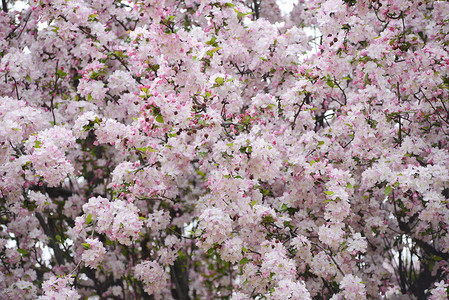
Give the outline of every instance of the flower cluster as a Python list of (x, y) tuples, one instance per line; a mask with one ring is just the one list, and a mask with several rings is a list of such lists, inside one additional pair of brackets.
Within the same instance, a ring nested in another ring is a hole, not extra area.
[(138, 209), (134, 204), (126, 202), (122, 200), (116, 200), (112, 202), (105, 198), (99, 197), (92, 197), (87, 203), (83, 205), (83, 210), (87, 218), (88, 218), (95, 222), (95, 232), (104, 233), (113, 241), (117, 240), (120, 243), (126, 245), (131, 245), (132, 241), (138, 238), (139, 232), (143, 225), (143, 221), (138, 217)]
[(83, 252), (82, 256), (82, 260), (89, 266), (93, 268), (97, 268), (100, 263), (104, 260), (106, 252), (102, 242), (97, 239), (88, 238), (84, 244), (82, 245), (87, 249)]
[(142, 262), (135, 266), (134, 270), (134, 274), (137, 278), (143, 282), (145, 292), (150, 295), (154, 294), (159, 296), (166, 287), (168, 280), (168, 274), (157, 262), (153, 261), (146, 261)]
[(43, 300), (60, 299), (64, 300), (75, 299), (80, 299), (81, 297), (75, 289), (70, 286), (74, 283), (74, 279), (71, 275), (63, 276), (59, 276), (57, 277), (53, 275), (42, 284), (43, 295), (37, 299)]

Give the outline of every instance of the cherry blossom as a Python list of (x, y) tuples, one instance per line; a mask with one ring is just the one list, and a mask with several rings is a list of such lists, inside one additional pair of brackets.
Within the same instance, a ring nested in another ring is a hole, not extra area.
[(62, 1), (34, 0), (24, 3), (3, 0), (0, 21), (0, 291), (5, 298), (44, 299), (93, 298), (138, 299), (149, 297), (159, 299), (387, 299), (391, 298), (444, 299), (448, 298), (449, 224), (449, 105), (448, 2), (432, 0), (297, 0), (291, 12), (282, 11), (281, 1), (265, 0)]

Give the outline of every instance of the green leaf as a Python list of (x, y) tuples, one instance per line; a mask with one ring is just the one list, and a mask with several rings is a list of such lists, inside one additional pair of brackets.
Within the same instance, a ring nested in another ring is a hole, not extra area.
[(89, 214), (88, 215), (86, 218), (86, 224), (90, 224), (92, 220), (92, 216), (93, 215)]
[(61, 236), (59, 235), (57, 235), (55, 236), (56, 240), (60, 242), (61, 240)]
[(18, 248), (20, 249), (17, 249), (17, 253), (18, 252), (22, 255), (24, 256), (28, 254), (28, 252), (26, 250), (22, 249)]
[(244, 257), (240, 260), (239, 264), (241, 265), (245, 264), (249, 261), (248, 258)]
[(393, 188), (389, 185), (388, 184), (385, 190), (385, 196), (388, 196), (391, 192)]
[(215, 248), (211, 248), (207, 251), (207, 255), (211, 255), (215, 252)]
[(212, 54), (221, 49), (223, 48), (221, 47), (215, 47), (215, 48), (207, 52), (211, 57), (212, 55)]
[(217, 77), (215, 80), (215, 81), (219, 86), (223, 85), (224, 81), (224, 79), (220, 77)]
[(216, 37), (212, 37), (211, 40), (206, 42), (207, 45), (214, 45), (216, 41)]
[(324, 144), (326, 142), (322, 141), (319, 141), (318, 144), (319, 146)]
[(43, 143), (37, 140), (35, 142), (34, 148), (41, 148), (41, 146), (39, 146)]
[(98, 14), (92, 14), (88, 16), (88, 21), (91, 22), (96, 21), (98, 16)]
[(147, 147), (142, 147), (136, 148), (137, 151), (146, 152), (157, 152), (159, 151), (149, 146)]
[(255, 200), (251, 202), (251, 206), (253, 206), (257, 204), (257, 201)]
[(87, 250), (90, 249), (90, 244), (86, 243), (82, 243), (82, 245), (86, 251)]
[(314, 160), (313, 159), (310, 163), (310, 167), (311, 166), (317, 162)]
[(158, 115), (156, 118), (156, 121), (160, 123), (164, 123), (164, 119), (163, 119), (162, 115)]
[(62, 78), (65, 78), (67, 75), (67, 73), (61, 70), (57, 70), (57, 75)]
[(323, 192), (327, 195), (332, 195), (335, 193), (332, 191), (325, 191)]

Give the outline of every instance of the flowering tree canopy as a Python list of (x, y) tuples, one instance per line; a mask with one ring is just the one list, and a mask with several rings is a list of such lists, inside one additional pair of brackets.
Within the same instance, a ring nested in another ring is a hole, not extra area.
[(419, 299), (447, 299), (449, 263), (449, 3), (435, 0), (300, 0), (289, 15), (282, 15), (275, 0), (76, 0), (30, 0), (21, 11), (13, 0), (1, 0), (0, 31), (0, 298), (7, 299), (167, 299), (378, 299), (404, 296)]

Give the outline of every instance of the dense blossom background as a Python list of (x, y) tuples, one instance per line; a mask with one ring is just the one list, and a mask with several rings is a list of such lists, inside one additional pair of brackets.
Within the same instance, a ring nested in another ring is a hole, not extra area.
[(435, 0), (299, 0), (286, 15), (274, 0), (77, 0), (32, 0), (28, 2), (3, 0), (0, 24), (0, 299), (401, 299), (448, 299), (449, 220), (449, 97), (449, 3)]

